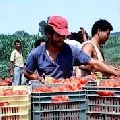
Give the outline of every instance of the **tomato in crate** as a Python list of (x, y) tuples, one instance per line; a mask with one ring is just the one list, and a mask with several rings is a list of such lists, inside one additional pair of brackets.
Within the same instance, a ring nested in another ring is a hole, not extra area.
[(101, 96), (114, 96), (116, 94), (112, 91), (100, 90), (102, 91), (98, 91), (98, 95)]

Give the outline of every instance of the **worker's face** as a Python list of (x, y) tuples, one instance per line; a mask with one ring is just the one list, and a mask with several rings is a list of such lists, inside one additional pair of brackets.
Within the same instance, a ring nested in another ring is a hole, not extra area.
[(100, 40), (100, 44), (105, 44), (105, 43), (109, 38), (110, 34), (110, 30), (109, 29), (105, 31), (100, 31), (99, 34)]
[(15, 44), (15, 48), (18, 50), (20, 50), (21, 46), (21, 44), (17, 42)]
[(42, 45), (46, 42), (41, 42), (40, 45)]
[(66, 36), (65, 35), (61, 35), (55, 32), (52, 37), (50, 41), (52, 45), (55, 45), (53, 46), (59, 47), (63, 46), (64, 42), (64, 41), (66, 38)]

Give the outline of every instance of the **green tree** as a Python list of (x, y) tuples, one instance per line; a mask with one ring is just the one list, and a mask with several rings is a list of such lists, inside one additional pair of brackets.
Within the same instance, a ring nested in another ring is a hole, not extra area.
[(45, 26), (47, 25), (46, 21), (44, 21), (42, 20), (39, 24), (39, 31), (41, 34), (41, 36), (45, 36)]
[(21, 36), (28, 36), (29, 34), (23, 30), (19, 31), (17, 31), (12, 35)]

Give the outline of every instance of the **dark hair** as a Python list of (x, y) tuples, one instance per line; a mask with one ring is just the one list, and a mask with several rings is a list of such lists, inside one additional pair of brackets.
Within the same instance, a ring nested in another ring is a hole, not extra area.
[[(82, 32), (80, 31), (77, 32), (79, 33), (74, 32), (70, 34), (72, 35), (68, 35), (67, 38), (71, 40), (75, 40), (81, 43), (83, 43), (84, 42)], [(88, 40), (88, 33), (86, 33), (86, 37)]]
[(35, 48), (39, 46), (40, 46), (41, 42), (45, 42), (47, 41), (43, 38), (39, 38), (41, 39), (36, 40), (34, 44)]
[(76, 39), (78, 35), (77, 33), (73, 32), (71, 34), (66, 37), (71, 40), (76, 40)]
[(20, 40), (15, 40), (14, 42), (14, 46), (16, 43), (21, 43)]
[(97, 21), (96, 21), (92, 27), (91, 34), (92, 34), (92, 38), (97, 32), (99, 28), (100, 31), (105, 31), (109, 29), (111, 32), (113, 29), (113, 28), (111, 24), (111, 22), (110, 24), (107, 20), (101, 19)]
[(55, 32), (52, 26), (48, 25), (46, 25), (45, 30), (45, 35), (49, 34), (52, 35), (55, 33)]
[[(82, 31), (78, 31), (78, 35), (76, 40), (81, 43), (85, 42), (84, 41), (83, 38)], [(86, 37), (88, 41), (88, 33), (86, 31), (85, 35), (86, 33)]]

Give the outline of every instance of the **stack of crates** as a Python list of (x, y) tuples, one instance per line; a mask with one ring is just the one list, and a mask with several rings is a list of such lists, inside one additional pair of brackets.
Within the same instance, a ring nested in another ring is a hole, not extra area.
[[(45, 93), (33, 92), (31, 93), (32, 101), (31, 106), (32, 104), (32, 120), (86, 120), (86, 102), (85, 91), (83, 90), (79, 91), (73, 92), (59, 92)], [(69, 97), (69, 101), (65, 102), (60, 101), (56, 103), (51, 102), (51, 98), (55, 96), (67, 96)], [(38, 87), (38, 85), (33, 85), (33, 89), (34, 88)], [(54, 86), (54, 84), (52, 85), (53, 84), (45, 85), (47, 86)], [(45, 86), (44, 85), (40, 85), (43, 86)]]
[[(86, 91), (87, 105), (87, 120), (120, 120), (120, 88), (116, 87), (112, 87), (104, 88), (106, 87), (97, 86), (97, 82), (89, 82), (87, 86), (85, 86)], [(116, 94), (113, 96), (100, 96), (98, 95), (98, 91), (104, 91), (102, 90), (108, 91), (112, 91)]]
[[(29, 91), (28, 86), (0, 86), (0, 103), (3, 102), (5, 103), (6, 102), (9, 104), (4, 104), (6, 105), (0, 107), (1, 108), (0, 111), (1, 109), (0, 114), (0, 118), (1, 118), (0, 120), (30, 120), (30, 114), (31, 104), (31, 100), (30, 95), (28, 91)], [(16, 93), (14, 92), (18, 90), (22, 90), (27, 92), (25, 94), (21, 94), (21, 95), (18, 93), (14, 94), (10, 94), (12, 93), (9, 91), (13, 91), (13, 93)], [(7, 91), (6, 93), (2, 91)]]

